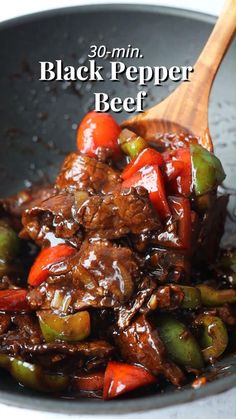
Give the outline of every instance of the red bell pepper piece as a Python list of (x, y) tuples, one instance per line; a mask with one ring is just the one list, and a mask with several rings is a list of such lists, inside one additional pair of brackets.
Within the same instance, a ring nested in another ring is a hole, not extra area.
[(156, 382), (156, 377), (142, 367), (119, 362), (110, 361), (108, 364), (105, 372), (104, 383), (103, 397), (105, 400), (113, 398), (130, 391), (138, 388), (152, 384)]
[[(171, 164), (173, 167), (173, 172), (171, 177), (167, 179), (168, 185), (168, 190), (173, 194), (179, 194), (188, 197), (190, 196), (192, 187), (192, 166), (190, 148), (180, 148), (167, 153), (163, 153), (164, 161), (165, 159), (165, 164), (163, 169), (168, 178), (168, 171), (171, 172)], [(178, 172), (177, 168), (179, 166), (179, 174)]]
[(164, 163), (164, 164), (162, 167), (162, 171), (164, 175), (165, 184), (166, 183), (170, 182), (175, 179), (180, 175), (183, 170), (183, 162), (176, 160), (172, 160)]
[(30, 306), (29, 306), (26, 298), (28, 291), (24, 289), (9, 289), (7, 290), (0, 290), (0, 310), (7, 311), (28, 311), (30, 310)]
[(185, 196), (189, 197), (191, 193), (192, 177), (192, 169), (191, 156), (189, 148), (183, 148), (175, 151), (175, 156), (176, 160), (178, 160), (183, 163), (183, 169), (180, 174), (176, 179), (171, 182), (170, 188), (173, 193), (178, 193)]
[(178, 248), (187, 250), (191, 248), (192, 227), (191, 220), (191, 212), (190, 203), (188, 199), (183, 197), (177, 196), (169, 197), (169, 203), (171, 208), (172, 214), (172, 219), (174, 230), (169, 228), (163, 232), (159, 234), (158, 238), (158, 242), (164, 245), (164, 246)]
[(28, 279), (28, 283), (33, 286), (37, 286), (44, 282), (50, 274), (50, 267), (54, 264), (63, 260), (69, 256), (73, 255), (76, 251), (76, 249), (69, 245), (64, 244), (60, 244), (53, 247), (45, 248), (40, 252), (31, 268)]
[(118, 143), (118, 137), (121, 131), (120, 127), (112, 117), (110, 114), (105, 113), (89, 112), (83, 119), (78, 129), (77, 134), (77, 146), (80, 152), (87, 155), (92, 157), (96, 156), (99, 148), (103, 147), (111, 150), (111, 154), (113, 158), (117, 159), (121, 157), (122, 153), (120, 147)]
[(127, 188), (141, 186), (148, 190), (150, 199), (153, 205), (162, 219), (170, 216), (171, 212), (166, 197), (164, 182), (160, 168), (156, 165), (151, 166), (146, 166), (141, 169), (134, 174), (129, 178), (125, 180), (122, 184), (122, 188)]
[(101, 390), (103, 389), (104, 381), (104, 372), (93, 372), (91, 373), (85, 373), (78, 376), (74, 377), (73, 382), (73, 387), (75, 390), (84, 391), (96, 391)]
[(134, 161), (132, 161), (126, 166), (121, 175), (121, 177), (124, 181), (130, 177), (140, 169), (145, 166), (148, 165), (162, 165), (164, 162), (162, 155), (159, 152), (152, 148), (146, 148), (138, 155)]

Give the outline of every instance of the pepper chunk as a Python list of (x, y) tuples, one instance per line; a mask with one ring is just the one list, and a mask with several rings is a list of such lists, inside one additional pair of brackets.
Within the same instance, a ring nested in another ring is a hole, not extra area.
[(226, 176), (221, 163), (219, 159), (215, 155), (204, 148), (201, 145), (192, 143), (190, 145), (190, 149), (192, 165), (193, 189), (196, 195), (201, 195), (206, 193), (212, 190), (220, 184), (222, 183)]
[(6, 290), (0, 290), (0, 310), (7, 311), (29, 311), (30, 307), (27, 301), (26, 297), (28, 293), (28, 291), (24, 289), (8, 289)]
[(122, 179), (125, 180), (129, 178), (140, 169), (145, 166), (148, 165), (162, 165), (164, 162), (162, 155), (157, 151), (151, 148), (147, 148), (140, 152), (140, 153), (137, 157), (126, 166), (121, 175)]
[(225, 350), (228, 344), (228, 333), (226, 328), (223, 322), (219, 317), (207, 314), (204, 314), (197, 317), (195, 321), (196, 324), (200, 325), (203, 329), (202, 338), (201, 336), (202, 353), (205, 361), (213, 360), (218, 358)]
[(118, 141), (121, 146), (122, 151), (128, 156), (132, 159), (135, 159), (144, 149), (148, 147), (148, 143), (142, 137), (138, 136), (133, 132), (127, 129), (123, 129), (120, 134), (119, 137)]
[(120, 133), (121, 129), (111, 115), (106, 113), (98, 113), (93, 111), (88, 113), (83, 119), (79, 127), (77, 134), (77, 146), (80, 152), (87, 155), (91, 157), (97, 156), (101, 148), (108, 150), (112, 158), (119, 159), (121, 156), (121, 151), (120, 147), (118, 143), (118, 137)]
[(55, 263), (57, 263), (72, 255), (76, 252), (76, 249), (71, 246), (64, 244), (60, 244), (53, 247), (46, 248), (41, 251), (37, 257), (30, 271), (28, 279), (28, 283), (33, 286), (37, 286), (46, 280), (50, 273), (50, 267)]
[(168, 315), (162, 315), (158, 320), (158, 328), (161, 337), (171, 358), (173, 359), (173, 361), (188, 368), (200, 370), (204, 367), (201, 351), (196, 339), (183, 323), (179, 321), (173, 317)]
[(83, 391), (96, 391), (103, 390), (104, 380), (104, 372), (99, 371), (101, 372), (96, 372), (86, 373), (78, 375), (73, 378), (73, 388), (74, 390)]
[(205, 284), (200, 284), (196, 287), (200, 290), (202, 303), (207, 307), (221, 306), (222, 305), (226, 303), (235, 303), (236, 301), (236, 290), (234, 289), (221, 289), (217, 290)]
[(200, 307), (202, 303), (201, 300), (201, 294), (200, 290), (195, 287), (179, 285), (184, 294), (184, 297), (182, 302), (181, 303), (180, 307), (186, 309), (196, 309)]
[(166, 196), (164, 183), (161, 171), (157, 164), (152, 166), (146, 166), (139, 170), (129, 178), (125, 180), (122, 184), (122, 189), (133, 187), (142, 186), (149, 191), (149, 197), (153, 205), (162, 219), (169, 217), (171, 213), (168, 202)]
[(70, 315), (62, 317), (56, 314), (45, 311), (42, 311), (37, 313), (39, 320), (40, 327), (45, 340), (48, 342), (51, 342), (56, 340), (69, 341), (80, 341), (86, 338), (90, 335), (90, 316), (87, 311), (83, 311)]
[(110, 361), (108, 364), (105, 372), (103, 397), (105, 400), (109, 399), (114, 398), (135, 389), (152, 384), (156, 382), (156, 377), (154, 376), (148, 371), (142, 367), (119, 362)]
[(49, 374), (45, 373), (41, 367), (36, 364), (32, 364), (22, 360), (9, 356), (5, 354), (0, 354), (0, 366), (8, 370), (14, 379), (19, 383), (25, 386), (38, 391), (43, 392), (51, 392), (56, 393), (60, 392), (64, 390), (68, 387), (69, 383), (69, 377), (64, 375)]
[(19, 250), (19, 243), (20, 241), (15, 232), (11, 227), (2, 221), (0, 223), (0, 263), (3, 263), (13, 259), (17, 254)]

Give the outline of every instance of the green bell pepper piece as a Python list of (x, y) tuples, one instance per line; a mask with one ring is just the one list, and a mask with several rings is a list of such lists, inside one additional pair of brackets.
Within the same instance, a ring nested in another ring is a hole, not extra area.
[(36, 314), (38, 315), (40, 327), (44, 338), (47, 342), (51, 342), (56, 340), (69, 341), (80, 341), (86, 339), (90, 334), (90, 314), (86, 311), (82, 311), (75, 314), (62, 317), (56, 314), (50, 312), (44, 311), (40, 311)]
[(190, 149), (192, 164), (192, 174), (193, 188), (196, 195), (202, 195), (212, 190), (217, 186), (222, 183), (226, 176), (221, 163), (219, 159), (215, 155), (204, 148), (200, 144), (190, 144)]
[(195, 338), (183, 323), (179, 321), (173, 317), (168, 315), (162, 315), (158, 321), (158, 328), (161, 337), (166, 347), (168, 353), (172, 360), (178, 364), (182, 365), (187, 368), (190, 368), (199, 370), (203, 368), (204, 366), (201, 350)]
[(202, 327), (203, 331), (201, 339), (202, 352), (205, 362), (213, 359), (217, 359), (225, 350), (228, 344), (228, 333), (226, 328), (223, 322), (219, 317), (207, 314), (203, 314), (196, 319), (196, 323)]
[(184, 298), (182, 302), (181, 303), (180, 307), (186, 309), (195, 309), (199, 308), (202, 304), (201, 299), (201, 294), (200, 290), (195, 287), (185, 286), (179, 285), (179, 286), (182, 290), (184, 293)]
[(4, 354), (0, 354), (0, 366), (8, 370), (14, 379), (19, 383), (25, 386), (38, 391), (45, 392), (60, 392), (64, 390), (68, 387), (69, 383), (69, 378), (68, 376), (45, 373), (39, 365), (33, 364), (27, 362)]
[(236, 301), (236, 290), (234, 289), (224, 289), (216, 290), (213, 288), (205, 284), (200, 284), (196, 287), (200, 290), (202, 303), (204, 306), (209, 307), (220, 306), (226, 303), (235, 303)]

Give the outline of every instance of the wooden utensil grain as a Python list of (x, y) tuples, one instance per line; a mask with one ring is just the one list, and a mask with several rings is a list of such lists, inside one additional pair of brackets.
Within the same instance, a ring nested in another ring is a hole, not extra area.
[(130, 129), (143, 136), (148, 140), (153, 140), (157, 133), (162, 133), (191, 134), (198, 137), (199, 143), (210, 151), (214, 150), (209, 130), (208, 121), (208, 116), (209, 98), (212, 85), (218, 69), (235, 33), (236, 27), (236, 0), (227, 0), (221, 13), (211, 34), (194, 67), (194, 71), (190, 77), (189, 82), (182, 82), (176, 90), (159, 104), (156, 105), (143, 113), (123, 122), (122, 126)]

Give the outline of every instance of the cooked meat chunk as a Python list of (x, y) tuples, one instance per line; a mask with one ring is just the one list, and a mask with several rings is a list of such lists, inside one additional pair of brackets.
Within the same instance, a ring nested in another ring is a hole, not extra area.
[(135, 279), (138, 275), (138, 266), (133, 255), (132, 251), (128, 248), (112, 246), (109, 242), (104, 241), (95, 242), (83, 245), (79, 253), (80, 255), (80, 264), (83, 268), (88, 270), (92, 275), (96, 281), (98, 286), (102, 288), (104, 295), (111, 296), (121, 303), (127, 301), (132, 296), (135, 286)]
[(6, 314), (0, 314), (0, 335), (6, 333), (8, 330), (11, 324), (11, 316)]
[(119, 348), (121, 354), (128, 362), (135, 363), (142, 365), (155, 375), (162, 374), (174, 384), (180, 385), (184, 380), (184, 376), (181, 370), (176, 365), (171, 362), (166, 360), (166, 352), (165, 347), (160, 338), (157, 329), (148, 321), (144, 315), (140, 315), (126, 330), (114, 334), (114, 338), (116, 343)]
[(5, 336), (0, 338), (1, 342), (0, 353), (8, 353), (12, 355), (12, 356), (30, 354), (34, 355), (39, 354), (43, 354), (50, 353), (57, 354), (80, 355), (86, 357), (92, 358), (96, 357), (99, 358), (103, 358), (109, 355), (113, 352), (113, 347), (108, 343), (104, 341), (82, 342), (74, 343), (60, 342), (40, 343), (34, 344), (30, 339), (26, 340), (21, 339), (19, 335), (17, 340), (16, 338), (14, 342), (11, 333)]
[(84, 190), (93, 193), (102, 193), (106, 194), (111, 192), (118, 187), (121, 182), (120, 176), (118, 172), (108, 165), (87, 156), (83, 156), (75, 153), (71, 153), (66, 157), (56, 181), (56, 187), (60, 190)]
[(6, 213), (15, 217), (21, 217), (23, 213), (26, 209), (36, 205), (40, 202), (47, 199), (55, 194), (55, 190), (53, 186), (49, 185), (47, 186), (38, 186), (28, 190), (24, 190), (20, 192), (13, 196), (0, 200), (0, 209)]
[(73, 213), (74, 217), (78, 223), (82, 224), (85, 229), (86, 230), (101, 237), (112, 239), (121, 237), (129, 233), (137, 234), (160, 229), (161, 225), (156, 212), (153, 208), (149, 199), (147, 191), (141, 187), (136, 189), (134, 188), (124, 191), (117, 191), (109, 195), (103, 196), (96, 195), (89, 197), (78, 209), (75, 205)]
[[(36, 317), (32, 317), (26, 314), (14, 316), (11, 319), (13, 327), (10, 327), (9, 330), (0, 336), (1, 350), (3, 352), (10, 352), (12, 355), (18, 353), (22, 345), (27, 342), (33, 345), (38, 344), (42, 341), (42, 337), (40, 329)], [(5, 351), (4, 349), (5, 347), (9, 348)]]
[(74, 343), (60, 342), (54, 342), (46, 343), (43, 338), (36, 317), (28, 315), (18, 315), (12, 317), (12, 323), (13, 327), (1, 333), (0, 340), (0, 353), (7, 353), (12, 356), (20, 356), (24, 359), (46, 365), (51, 368), (53, 363), (67, 371), (74, 372), (76, 367), (80, 369), (84, 367), (88, 368), (106, 363), (113, 352), (114, 348), (109, 343), (102, 340), (96, 340), (89, 342), (78, 342)]
[(146, 277), (138, 286), (134, 299), (133, 299), (126, 304), (118, 308), (117, 313), (118, 317), (117, 322), (119, 329), (123, 329), (128, 327), (130, 325), (131, 321), (138, 312), (142, 310), (143, 307), (151, 297), (152, 293), (156, 287), (156, 283), (152, 278)]
[(199, 263), (203, 262), (208, 264), (214, 262), (218, 254), (220, 241), (222, 236), (224, 232), (224, 227), (226, 216), (229, 197), (228, 195), (223, 195), (216, 199), (215, 203), (205, 214), (201, 226), (200, 232), (198, 237), (197, 250), (196, 254), (193, 260), (194, 263)]
[(58, 239), (66, 239), (73, 243), (71, 244), (79, 245), (81, 240), (81, 235), (78, 223), (73, 219), (71, 211), (74, 200), (73, 195), (66, 193), (62, 193), (53, 196), (45, 200), (38, 203), (34, 206), (24, 211), (22, 218), (22, 223), (24, 227), (20, 235), (23, 238), (31, 238), (40, 246), (52, 240), (58, 243)]
[(30, 292), (28, 298), (30, 303), (33, 308), (37, 307), (59, 309), (55, 305), (60, 295), (60, 307), (66, 311), (75, 311), (89, 306), (96, 307), (117, 307), (129, 300), (132, 296), (136, 286), (136, 282), (138, 278), (138, 266), (132, 251), (128, 248), (122, 247), (118, 247), (106, 241), (95, 241), (91, 243), (85, 242), (78, 253), (74, 256), (65, 261), (52, 265), (50, 268), (51, 277), (37, 289)]

